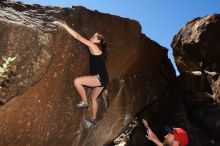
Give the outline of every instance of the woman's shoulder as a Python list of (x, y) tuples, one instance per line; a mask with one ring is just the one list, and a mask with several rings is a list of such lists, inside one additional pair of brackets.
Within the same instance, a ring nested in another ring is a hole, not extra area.
[(94, 55), (98, 55), (102, 54), (102, 51), (97, 47), (91, 47), (93, 48), (89, 47), (90, 53)]
[(90, 53), (91, 56), (97, 56), (95, 57), (103, 56), (103, 53), (99, 54)]

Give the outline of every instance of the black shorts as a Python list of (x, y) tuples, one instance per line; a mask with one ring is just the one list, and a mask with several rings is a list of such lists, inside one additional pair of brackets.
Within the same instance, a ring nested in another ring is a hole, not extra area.
[(101, 75), (97, 74), (96, 76), (99, 80), (101, 84), (99, 87), (106, 87), (109, 81), (108, 77), (105, 77)]

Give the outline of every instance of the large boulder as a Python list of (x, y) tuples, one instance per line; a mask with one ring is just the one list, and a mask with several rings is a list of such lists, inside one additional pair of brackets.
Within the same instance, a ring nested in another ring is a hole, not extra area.
[(173, 39), (172, 45), (175, 61), (180, 72), (193, 71), (199, 71), (204, 70), (220, 72), (219, 66), (220, 50), (219, 51), (220, 46), (219, 41), (218, 42), (220, 35), (220, 14), (212, 14), (214, 15), (209, 15), (205, 17), (200, 18), (196, 18), (187, 23), (185, 27), (180, 30), (175, 36)]
[(174, 52), (175, 61), (180, 72), (180, 75), (177, 80), (177, 92), (183, 100), (188, 111), (189, 116), (194, 125), (196, 125), (210, 137), (213, 138), (212, 143), (219, 142), (220, 124), (219, 125), (220, 119), (219, 117), (220, 113), (220, 75), (219, 77), (220, 69), (220, 45), (219, 41), (220, 35), (220, 14), (215, 14), (200, 18), (196, 18), (187, 23), (175, 36), (172, 43), (173, 52)]
[[(167, 55), (167, 49), (162, 47), (141, 33), (141, 28), (138, 22), (128, 19), (101, 13), (97, 11), (90, 11), (83, 7), (62, 8), (56, 7), (45, 7), (37, 5), (27, 5), (19, 3), (0, 2), (0, 56), (17, 56), (13, 65), (15, 76), (8, 85), (3, 87), (5, 94), (2, 94), (0, 98), (2, 104), (0, 108), (0, 145), (34, 145), (85, 146), (98, 146), (107, 145), (123, 131), (136, 114), (152, 103), (163, 97), (163, 94), (168, 84), (175, 79), (175, 72)], [(101, 33), (105, 36), (108, 43), (107, 58), (107, 67), (110, 78), (110, 82), (107, 88), (99, 99), (98, 122), (97, 126), (88, 128), (84, 124), (84, 119), (89, 117), (91, 109), (85, 110), (78, 110), (73, 108), (73, 105), (79, 101), (79, 97), (73, 85), (73, 78), (84, 75), (88, 75), (88, 48), (75, 40), (65, 31), (51, 24), (53, 20), (61, 20), (65, 22), (84, 36), (88, 38), (97, 31)]]

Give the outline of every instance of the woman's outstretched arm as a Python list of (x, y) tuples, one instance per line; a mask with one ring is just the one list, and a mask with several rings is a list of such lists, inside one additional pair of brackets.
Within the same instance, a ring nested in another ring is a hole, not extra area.
[(55, 21), (52, 23), (62, 27), (63, 28), (71, 35), (76, 39), (82, 43), (89, 47), (90, 52), (95, 55), (100, 54), (100, 51), (97, 46), (85, 38), (83, 37), (78, 33), (74, 30), (72, 29), (66, 24), (59, 21)]

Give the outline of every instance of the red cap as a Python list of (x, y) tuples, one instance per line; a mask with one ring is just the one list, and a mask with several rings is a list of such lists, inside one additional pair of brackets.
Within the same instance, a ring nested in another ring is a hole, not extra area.
[(187, 131), (182, 130), (184, 129), (179, 128), (175, 128), (172, 132), (172, 133), (179, 142), (181, 146), (189, 145), (188, 144), (188, 136), (186, 132)]

